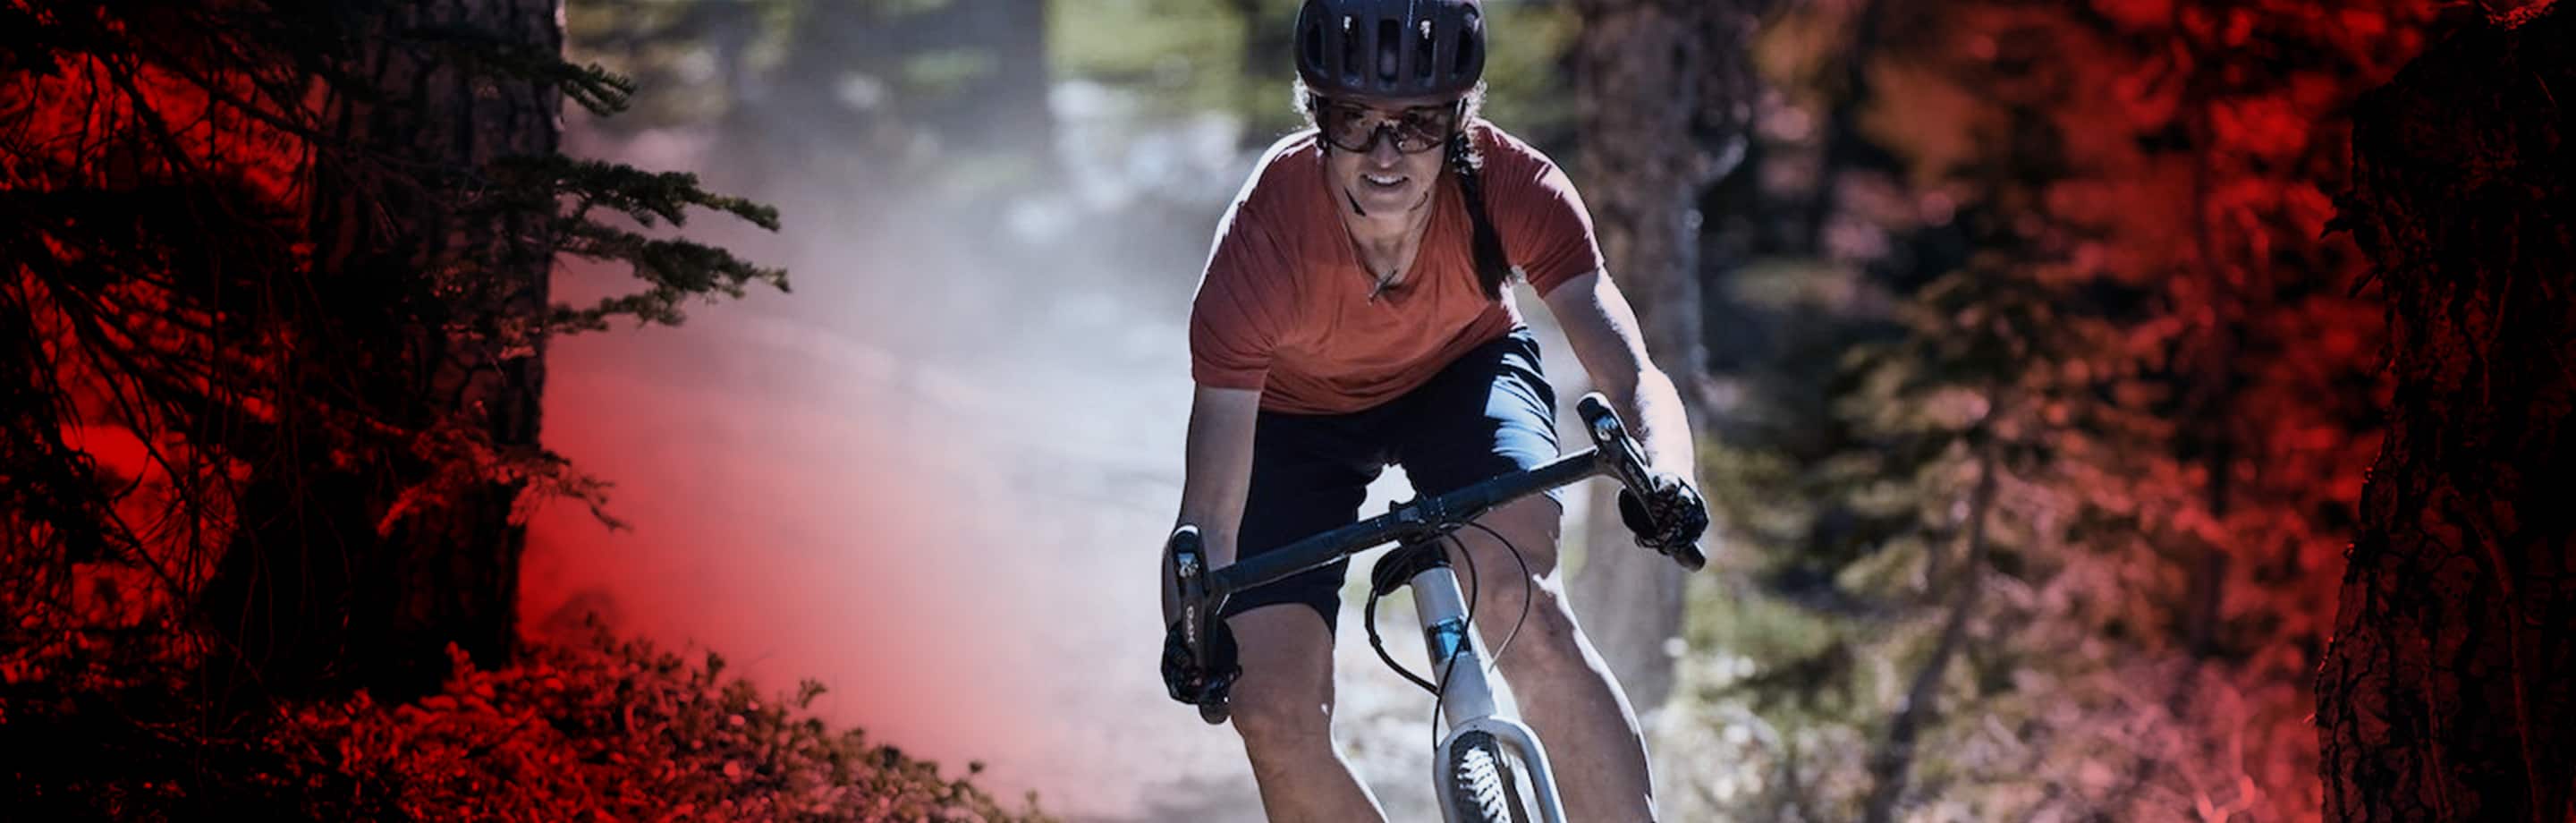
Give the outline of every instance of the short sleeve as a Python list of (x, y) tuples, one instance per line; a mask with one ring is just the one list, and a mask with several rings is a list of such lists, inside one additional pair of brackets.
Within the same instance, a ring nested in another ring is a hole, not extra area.
[(1294, 309), (1294, 280), (1287, 262), (1292, 259), (1274, 229), (1250, 200), (1237, 200), (1222, 219), (1192, 305), (1189, 332), (1193, 381), (1204, 387), (1259, 390), (1264, 385), (1271, 360)]
[(1503, 139), (1488, 155), (1488, 200), (1499, 233), (1510, 256), (1540, 296), (1568, 280), (1606, 267), (1588, 211), (1567, 175), (1551, 161), (1515, 140)]

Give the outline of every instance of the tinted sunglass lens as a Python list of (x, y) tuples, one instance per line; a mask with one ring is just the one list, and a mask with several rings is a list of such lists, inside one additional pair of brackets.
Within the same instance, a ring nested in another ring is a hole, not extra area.
[(1418, 153), (1438, 146), (1445, 140), (1453, 124), (1453, 112), (1446, 110), (1412, 109), (1394, 120), (1382, 121), (1371, 118), (1366, 110), (1348, 106), (1334, 105), (1324, 108), (1321, 126), (1324, 138), (1337, 149), (1357, 153), (1365, 153), (1374, 147), (1378, 131), (1388, 131), (1395, 147), (1402, 153)]
[(1336, 147), (1354, 153), (1365, 153), (1374, 147), (1376, 130), (1361, 130), (1354, 128), (1347, 128), (1339, 131), (1334, 141)]
[(1352, 152), (1365, 152), (1373, 141), (1374, 131), (1363, 115), (1347, 108), (1337, 106), (1326, 109), (1327, 121), (1324, 125), (1323, 131), (1329, 142), (1339, 149)]
[(1408, 128), (1397, 131), (1398, 140), (1397, 145), (1402, 152), (1413, 153), (1427, 150), (1439, 144), (1444, 135), (1436, 132), (1426, 132)]

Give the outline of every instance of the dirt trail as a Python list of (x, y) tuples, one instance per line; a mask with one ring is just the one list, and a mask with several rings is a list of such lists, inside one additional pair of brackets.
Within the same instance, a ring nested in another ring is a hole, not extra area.
[[(547, 410), (550, 442), (616, 483), (615, 509), (635, 530), (610, 536), (577, 512), (551, 509), (534, 523), (526, 611), (539, 624), (571, 602), (611, 604), (617, 623), (666, 643), (712, 648), (775, 689), (812, 676), (833, 688), (815, 708), (960, 774), (969, 760), (987, 765), (978, 782), (1006, 798), (1035, 789), (1047, 810), (1082, 821), (1259, 821), (1258, 802), (1236, 738), (1165, 698), (1155, 674), (1160, 628), (1151, 579), (1158, 541), (1176, 506), (1189, 387), (1180, 317), (1045, 331), (1046, 348), (999, 347), (1014, 355), (963, 363), (899, 355), (811, 326), (750, 310), (705, 312), (687, 326), (569, 340), (555, 349)], [(1354, 604), (1342, 617), (1342, 737), (1397, 820), (1431, 819), (1429, 696), (1385, 670), (1367, 647)], [(1389, 604), (1386, 633), (1398, 660), (1420, 660), (1408, 604)], [(1372, 492), (1372, 511), (1405, 489), (1393, 470)]]

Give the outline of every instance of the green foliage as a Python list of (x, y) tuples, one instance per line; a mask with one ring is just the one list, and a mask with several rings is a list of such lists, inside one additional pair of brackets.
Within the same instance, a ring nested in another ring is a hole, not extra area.
[[(1277, 110), (1276, 123), (1289, 112), (1289, 80), (1294, 76), (1284, 48), (1274, 60), (1245, 57), (1246, 26), (1268, 22), (1284, 33), (1295, 15), (1296, 0), (1110, 0), (1056, 5), (1049, 17), (1050, 61), (1058, 77), (1096, 82), (1135, 90), (1167, 117), (1206, 111), (1255, 112)], [(1249, 66), (1271, 66), (1276, 70), (1257, 76)], [(1247, 7), (1262, 19), (1246, 20)]]
[(645, 291), (608, 298), (586, 309), (557, 305), (537, 328), (544, 334), (606, 329), (611, 317), (629, 316), (643, 322), (677, 325), (684, 319), (678, 306), (691, 298), (743, 297), (750, 283), (765, 283), (784, 292), (789, 288), (784, 270), (753, 265), (723, 249), (683, 239), (656, 238), (598, 219), (592, 212), (604, 208), (648, 230), (661, 222), (680, 228), (692, 207), (718, 211), (774, 232), (779, 225), (776, 209), (740, 198), (711, 194), (700, 187), (696, 175), (683, 172), (648, 172), (621, 164), (554, 156), (510, 158), (493, 169), (493, 178), (515, 198), (571, 203), (551, 224), (559, 253), (595, 260), (620, 262), (649, 287)]
[(1545, 149), (1563, 155), (1584, 136), (1573, 134), (1576, 113), (1567, 73), (1563, 68), (1563, 55), (1580, 28), (1580, 19), (1571, 4), (1532, 2), (1488, 3), (1489, 56), (1484, 78), (1489, 92), (1484, 116)]
[(728, 59), (747, 59), (733, 50), (758, 47), (765, 53), (777, 50), (777, 36), (792, 11), (791, 4), (768, 0), (708, 2), (701, 0), (656, 0), (644, 2), (568, 3), (565, 9), (567, 51), (575, 61), (604, 66), (651, 93), (623, 101), (616, 110), (626, 114), (600, 123), (610, 129), (639, 129), (716, 119), (730, 103), (720, 82)]

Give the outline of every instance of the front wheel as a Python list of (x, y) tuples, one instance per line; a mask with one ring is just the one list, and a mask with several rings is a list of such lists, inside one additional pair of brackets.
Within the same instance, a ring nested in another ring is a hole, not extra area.
[(1445, 790), (1461, 821), (1472, 823), (1528, 823), (1532, 818), (1529, 808), (1519, 791), (1517, 775), (1502, 746), (1487, 732), (1470, 731), (1459, 735), (1451, 742)]

